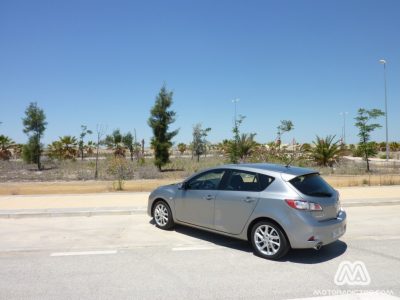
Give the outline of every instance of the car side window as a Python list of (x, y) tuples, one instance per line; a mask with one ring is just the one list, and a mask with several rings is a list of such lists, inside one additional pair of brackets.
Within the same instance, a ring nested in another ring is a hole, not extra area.
[(241, 191), (251, 191), (258, 192), (266, 189), (272, 182), (275, 178), (265, 175), (251, 172), (243, 171), (238, 171), (234, 170), (236, 171), (231, 171), (230, 175), (226, 182), (224, 190)]
[(220, 183), (223, 176), (225, 172), (224, 170), (212, 170), (214, 171), (209, 171), (199, 175), (187, 182), (186, 187), (186, 189), (191, 190), (214, 190), (218, 189)]

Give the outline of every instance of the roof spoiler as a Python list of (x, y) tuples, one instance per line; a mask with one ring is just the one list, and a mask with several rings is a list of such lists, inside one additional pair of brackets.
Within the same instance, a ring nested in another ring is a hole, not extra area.
[(321, 175), (320, 174), (319, 172), (305, 172), (307, 173), (292, 175), (294, 174), (281, 173), (281, 176), (282, 180), (287, 182), (293, 179), (294, 178), (301, 176), (315, 174)]

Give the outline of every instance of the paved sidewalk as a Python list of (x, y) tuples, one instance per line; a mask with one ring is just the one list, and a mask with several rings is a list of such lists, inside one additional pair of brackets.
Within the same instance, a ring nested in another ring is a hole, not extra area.
[(112, 208), (125, 207), (144, 207), (147, 205), (147, 201), (149, 194), (148, 192), (121, 192), (117, 193), (101, 193), (85, 194), (41, 195), (22, 195), (0, 196), (0, 211), (5, 210), (36, 209), (50, 209), (73, 208), (84, 208), (88, 207), (97, 208), (114, 207)]
[(0, 218), (46, 217), (81, 216), (108, 215), (121, 215), (141, 213), (145, 213), (149, 192), (137, 192), (129, 193), (121, 192), (119, 193), (74, 194), (56, 195), (24, 195), (0, 196)]
[[(22, 195), (0, 196), (0, 218), (44, 217), (67, 216), (82, 216), (126, 214), (146, 213), (147, 200), (149, 192), (120, 192), (118, 193), (75, 194), (59, 195)], [(384, 187), (365, 187), (343, 188), (339, 189), (340, 195), (342, 207), (367, 206), (394, 205), (400, 205), (400, 186), (386, 186)]]

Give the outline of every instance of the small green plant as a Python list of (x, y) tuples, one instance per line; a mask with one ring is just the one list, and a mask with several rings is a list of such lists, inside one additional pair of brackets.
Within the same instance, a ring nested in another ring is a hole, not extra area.
[(193, 131), (192, 136), (193, 134), (192, 148), (192, 152), (197, 158), (197, 162), (199, 162), (200, 158), (201, 155), (206, 153), (208, 141), (206, 139), (209, 131), (211, 131), (211, 128), (207, 128), (203, 129), (201, 123), (197, 123), (193, 128)]
[(91, 130), (87, 129), (87, 126), (85, 125), (81, 125), (81, 132), (79, 138), (79, 144), (78, 142), (79, 151), (81, 158), (82, 161), (84, 157), (84, 151), (86, 147), (85, 146), (84, 139), (86, 135), (91, 135), (93, 132)]
[(369, 158), (370, 157), (376, 154), (377, 150), (376, 149), (376, 143), (370, 141), (370, 134), (376, 129), (382, 126), (378, 123), (369, 123), (373, 120), (385, 115), (385, 113), (378, 109), (367, 110), (363, 108), (360, 108), (356, 117), (355, 118), (356, 122), (355, 125), (359, 130), (358, 135), (360, 139), (359, 147), (363, 154), (364, 158), (366, 162), (366, 171), (368, 172), (370, 171)]

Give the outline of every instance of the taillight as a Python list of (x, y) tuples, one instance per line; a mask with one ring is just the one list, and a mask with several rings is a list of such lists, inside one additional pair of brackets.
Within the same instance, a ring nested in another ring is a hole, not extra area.
[(322, 211), (322, 209), (321, 205), (317, 204), (317, 203), (300, 200), (296, 200), (286, 199), (285, 202), (291, 207), (295, 209), (303, 210), (318, 211)]
[(285, 200), (288, 205), (293, 208), (303, 210), (308, 210), (309, 208), (308, 202), (307, 201), (295, 200), (291, 200), (287, 199)]
[(308, 208), (312, 211), (322, 211), (322, 207), (318, 204), (313, 202), (309, 202), (309, 207), (311, 208)]

